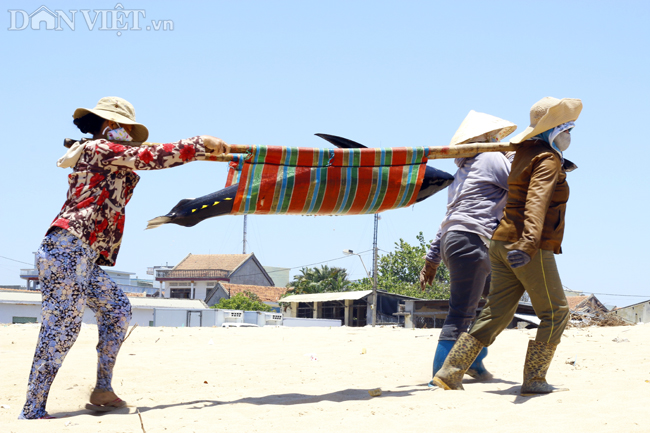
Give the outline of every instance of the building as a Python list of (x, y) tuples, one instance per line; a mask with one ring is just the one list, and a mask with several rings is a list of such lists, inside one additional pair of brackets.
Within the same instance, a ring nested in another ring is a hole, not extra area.
[(290, 281), (290, 272), (291, 268), (278, 267), (270, 266), (264, 266), (264, 268), (273, 280), (275, 286), (280, 287), (287, 287)]
[(171, 269), (155, 269), (155, 280), (162, 283), (163, 297), (168, 298), (196, 299), (205, 300), (212, 294), (218, 282), (242, 285), (263, 286), (275, 286), (274, 281), (257, 259), (253, 253), (249, 254), (239, 254), (197, 255), (189, 254), (178, 264)]
[[(0, 290), (0, 323), (41, 323), (41, 293), (36, 291), (20, 290)], [(154, 309), (173, 309), (202, 310), (208, 307), (202, 300), (176, 299), (169, 299), (146, 297), (140, 294), (135, 296), (128, 296), (132, 307), (132, 319), (129, 325), (152, 326), (154, 318)], [(90, 324), (96, 324), (94, 313), (86, 307), (83, 318), (83, 323)]]
[(616, 316), (628, 322), (633, 323), (646, 323), (650, 322), (650, 300), (647, 300), (640, 303), (634, 304), (629, 306), (618, 308), (612, 311), (611, 314)]
[[(124, 293), (142, 293), (148, 296), (154, 295), (157, 290), (153, 288), (153, 281), (140, 279), (131, 277), (136, 274), (134, 273), (117, 270), (111, 267), (102, 267), (102, 268)], [(27, 290), (38, 290), (38, 273), (35, 262), (33, 269), (20, 269), (20, 278), (26, 280), (26, 286)]]
[(219, 303), (220, 299), (228, 299), (240, 293), (247, 292), (251, 292), (258, 296), (263, 303), (269, 306), (279, 312), (279, 301), (281, 297), (287, 291), (287, 287), (264, 286), (235, 284), (227, 283), (219, 281), (214, 288), (208, 294), (205, 301), (208, 306), (211, 307)]
[(568, 306), (571, 313), (591, 314), (604, 314), (608, 312), (608, 308), (603, 305), (596, 297), (596, 296), (592, 294), (587, 296), (575, 296), (567, 297)]
[[(449, 309), (449, 300), (434, 300), (413, 299), (406, 300), (398, 315), (404, 316), (404, 326), (407, 328), (441, 328), (447, 316)], [(537, 327), (540, 322), (536, 315), (532, 306), (529, 302), (520, 301), (511, 322), (507, 328)], [(485, 305), (486, 301), (481, 299), (477, 307), (476, 316), (477, 318)]]
[[(325, 319), (340, 319), (344, 326), (365, 326), (372, 323), (372, 290), (364, 291), (336, 292), (293, 295), (285, 297), (280, 300), (283, 306), (281, 311), (285, 317)], [(377, 313), (377, 324), (398, 324), (400, 320), (398, 313), (400, 303), (419, 299), (380, 290), (378, 290)]]

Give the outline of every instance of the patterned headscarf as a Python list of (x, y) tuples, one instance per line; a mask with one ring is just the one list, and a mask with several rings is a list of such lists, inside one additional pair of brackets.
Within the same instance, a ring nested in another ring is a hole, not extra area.
[(573, 129), (575, 126), (575, 122), (570, 121), (543, 132), (533, 137), (533, 139), (539, 139), (544, 141), (550, 145), (552, 149), (556, 151), (560, 156), (563, 160), (563, 154), (561, 150), (555, 145), (554, 141), (557, 136), (562, 132)]

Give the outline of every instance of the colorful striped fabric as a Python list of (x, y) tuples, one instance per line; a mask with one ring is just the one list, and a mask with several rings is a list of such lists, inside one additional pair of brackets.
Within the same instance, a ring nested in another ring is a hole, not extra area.
[(250, 146), (248, 154), (240, 155), (231, 163), (226, 186), (239, 184), (231, 214), (237, 215), (248, 214), (350, 215), (361, 214), (372, 214), (411, 205), (415, 202), (425, 171), (428, 152), (426, 148), (342, 149), (299, 148), (268, 146)]

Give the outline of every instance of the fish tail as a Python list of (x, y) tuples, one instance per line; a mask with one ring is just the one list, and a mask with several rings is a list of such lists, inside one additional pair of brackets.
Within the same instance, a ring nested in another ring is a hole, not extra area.
[(167, 216), (160, 216), (150, 220), (149, 219), (146, 229), (151, 229), (156, 228), (171, 221), (171, 218)]

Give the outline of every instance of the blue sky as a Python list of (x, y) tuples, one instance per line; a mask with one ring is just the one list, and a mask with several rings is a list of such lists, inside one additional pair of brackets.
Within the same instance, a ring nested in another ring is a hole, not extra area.
[[(645, 163), (648, 146), (644, 131), (649, 116), (650, 3), (644, 1), (598, 2), (459, 1), (308, 1), (122, 2), (123, 10), (142, 10), (131, 14), (120, 37), (115, 30), (101, 30), (100, 19), (91, 31), (80, 11), (89, 8), (88, 2), (54, 1), (3, 1), (0, 48), (4, 102), (0, 107), (5, 156), (0, 178), (3, 205), (0, 210), (0, 284), (21, 284), (18, 271), (30, 264), (47, 228), (65, 200), (68, 171), (54, 165), (63, 152), (62, 138), (82, 136), (70, 120), (75, 107), (92, 108), (102, 96), (121, 96), (134, 104), (138, 120), (150, 128), (150, 141), (171, 141), (201, 134), (217, 135), (230, 143), (319, 147), (329, 145), (312, 134), (320, 132), (344, 136), (372, 147), (446, 145), (469, 110), (486, 112), (515, 122), (521, 131), (528, 125), (530, 105), (545, 96), (581, 98), (585, 105), (566, 156), (580, 167), (568, 177), (571, 190), (562, 255), (556, 257), (564, 285), (572, 289), (597, 294), (605, 303), (624, 306), (650, 298), (647, 270), (649, 191)], [(166, 213), (180, 198), (197, 197), (224, 187), (227, 167), (222, 163), (196, 162), (175, 169), (140, 173), (142, 178), (129, 205), (124, 239), (116, 269), (132, 272), (145, 279), (146, 267), (177, 263), (188, 254), (226, 254), (242, 252), (242, 217), (229, 216), (210, 219), (190, 229), (172, 225), (144, 232), (147, 220)], [(342, 255), (344, 248), (362, 252), (366, 266), (371, 264), (373, 220), (371, 215), (342, 217), (249, 216), (249, 247), (264, 265), (298, 268), (320, 262), (347, 268), (354, 279), (365, 275), (359, 259)], [(445, 211), (445, 191), (411, 208), (383, 213), (379, 228), (379, 249), (390, 252), (400, 237), (413, 244), (419, 231), (432, 240)], [(63, 22), (60, 30), (8, 30), (24, 25), (11, 22), (12, 10), (35, 11), (41, 6), (75, 16), (74, 31)], [(93, 19), (99, 10), (115, 10), (117, 2), (95, 1), (87, 15)], [(145, 30), (161, 20), (173, 21), (173, 30)], [(428, 164), (453, 173), (453, 162), (436, 160)], [(142, 31), (133, 30), (131, 17), (138, 12)]]

